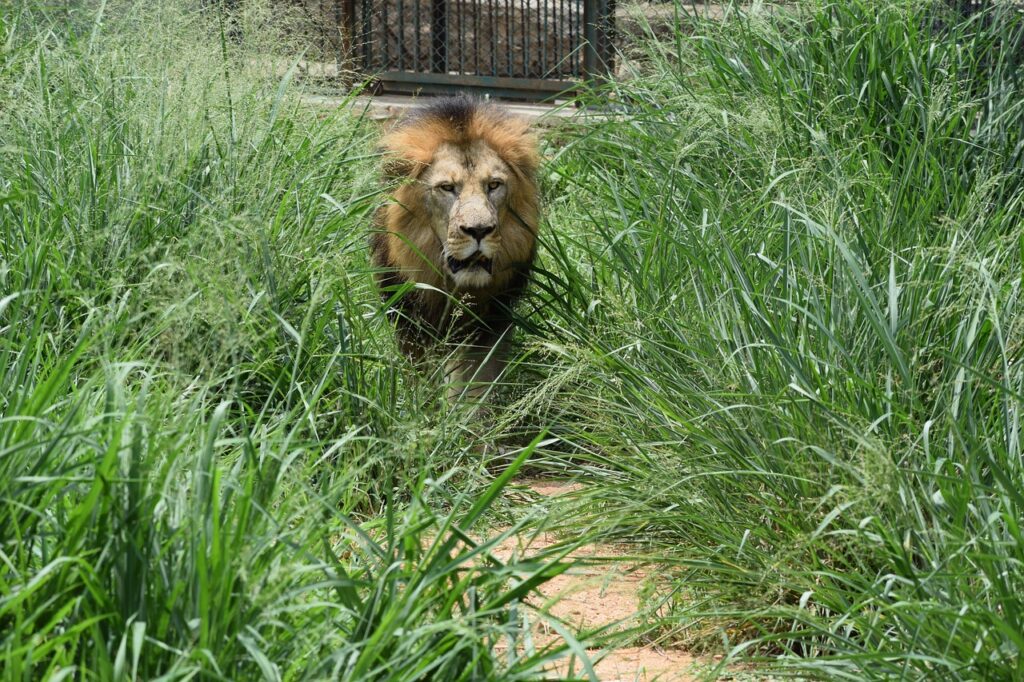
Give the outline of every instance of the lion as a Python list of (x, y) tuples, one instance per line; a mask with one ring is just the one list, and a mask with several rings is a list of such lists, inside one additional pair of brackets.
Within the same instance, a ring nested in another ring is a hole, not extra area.
[(526, 289), (536, 252), (539, 214), (539, 194), (536, 175), (540, 159), (536, 139), (526, 122), (491, 103), (464, 96), (440, 98), (413, 113), (382, 139), (385, 177), (401, 181), (390, 202), (379, 210), (370, 247), (379, 287), (395, 325), (399, 346), (417, 364), (443, 343), (455, 344), (445, 368), (450, 400), (482, 397), (504, 369), (508, 342), (513, 326), (512, 309)]

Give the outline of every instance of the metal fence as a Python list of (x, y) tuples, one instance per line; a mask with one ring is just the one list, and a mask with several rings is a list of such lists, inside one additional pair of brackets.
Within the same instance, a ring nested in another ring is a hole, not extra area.
[(323, 36), (324, 53), (334, 51), (337, 62), (375, 79), (378, 91), (435, 93), (472, 88), (496, 96), (539, 99), (569, 90), (581, 80), (600, 76), (611, 71), (615, 0), (314, 0), (303, 3), (328, 27)]
[[(604, 77), (614, 70), (615, 0), (278, 0), (304, 19), (296, 25), (309, 40), (306, 59), (319, 65), (315, 72), (331, 83), (373, 78), (377, 92), (434, 93), (473, 88), (496, 96), (541, 99), (572, 89), (579, 81)], [(1002, 0), (946, 0), (949, 6), (965, 16), (988, 10)], [(653, 10), (651, 24), (657, 26), (673, 20), (675, 13)], [(718, 7), (716, 0), (682, 0), (682, 8)], [(204, 4), (233, 8), (239, 0), (199, 0)], [(1020, 8), (1024, 0), (1009, 0), (1008, 6)], [(658, 2), (657, 7), (673, 6)]]

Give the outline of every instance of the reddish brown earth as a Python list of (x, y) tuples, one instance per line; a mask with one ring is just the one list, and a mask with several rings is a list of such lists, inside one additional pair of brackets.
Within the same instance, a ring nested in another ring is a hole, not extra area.
[[(626, 629), (636, 624), (640, 603), (640, 591), (646, 575), (644, 568), (631, 561), (621, 547), (597, 543), (583, 546), (571, 553), (570, 557), (583, 560), (579, 566), (551, 580), (540, 589), (543, 601), (534, 601), (534, 606), (564, 622), (578, 633), (605, 626)], [(601, 682), (679, 682), (696, 679), (694, 664), (709, 663), (683, 651), (647, 645), (621, 648), (605, 653), (599, 650), (588, 650), (591, 660), (598, 660), (594, 667)], [(514, 536), (499, 545), (492, 553), (498, 558), (505, 560), (512, 556), (529, 557), (555, 545), (562, 539), (548, 532), (529, 536)], [(542, 497), (554, 499), (577, 490), (571, 484), (542, 480), (527, 480), (519, 483)], [(543, 623), (538, 626), (537, 638), (541, 643), (557, 639), (557, 634)], [(552, 671), (563, 674), (568, 673), (568, 661)], [(573, 672), (581, 678), (580, 666), (577, 660)]]

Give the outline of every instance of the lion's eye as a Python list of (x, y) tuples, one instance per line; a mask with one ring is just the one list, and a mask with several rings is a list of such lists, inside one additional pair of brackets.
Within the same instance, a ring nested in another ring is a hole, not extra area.
[(455, 191), (455, 186), (451, 183), (445, 183), (438, 186), (441, 190), (451, 193)]
[(492, 180), (488, 185), (489, 190), (493, 191), (494, 190), (498, 189), (503, 183), (499, 180)]

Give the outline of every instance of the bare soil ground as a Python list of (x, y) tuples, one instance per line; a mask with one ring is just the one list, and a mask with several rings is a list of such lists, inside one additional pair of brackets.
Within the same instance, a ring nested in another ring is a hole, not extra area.
[[(640, 593), (647, 574), (644, 567), (631, 562), (621, 546), (600, 543), (582, 546), (569, 556), (583, 560), (581, 566), (557, 577), (544, 585), (540, 591), (543, 601), (534, 605), (564, 622), (578, 633), (605, 627), (626, 629), (636, 625), (641, 606)], [(599, 650), (587, 651), (592, 661), (597, 659), (595, 670), (602, 682), (680, 682), (696, 679), (695, 666), (710, 663), (684, 651), (647, 645), (616, 649), (606, 653)], [(511, 556), (528, 557), (555, 545), (561, 539), (548, 532), (526, 537), (513, 536), (497, 547), (493, 554), (498, 558), (507, 559)], [(574, 485), (550, 480), (526, 480), (519, 483), (539, 495), (553, 500), (574, 490)], [(556, 634), (541, 625), (536, 635), (539, 640), (558, 638)], [(569, 672), (567, 661), (556, 672), (563, 674)], [(577, 662), (573, 671), (578, 674), (581, 668)]]

